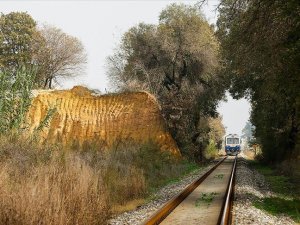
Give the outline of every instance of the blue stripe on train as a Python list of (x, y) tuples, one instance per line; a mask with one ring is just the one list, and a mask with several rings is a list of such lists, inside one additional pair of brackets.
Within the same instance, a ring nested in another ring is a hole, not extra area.
[(233, 147), (231, 146), (225, 146), (225, 150), (228, 151), (232, 151), (233, 150), (237, 151), (240, 150), (240, 145), (238, 145)]

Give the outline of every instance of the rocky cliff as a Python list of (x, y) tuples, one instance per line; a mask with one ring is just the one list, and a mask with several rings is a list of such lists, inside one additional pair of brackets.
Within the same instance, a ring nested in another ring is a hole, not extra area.
[(75, 142), (81, 144), (86, 141), (103, 141), (107, 147), (111, 146), (117, 141), (125, 139), (131, 139), (140, 143), (152, 140), (160, 145), (161, 149), (172, 152), (173, 154), (180, 155), (180, 153), (175, 142), (167, 130), (158, 105), (154, 97), (145, 92), (140, 92), (116, 94), (98, 96), (94, 94), (86, 88), (77, 86), (70, 90), (44, 91), (39, 93), (33, 100), (28, 112), (28, 122), (31, 134), (37, 128), (49, 113), (49, 111), (54, 111), (49, 122), (48, 126), (44, 126), (41, 132), (41, 136), (46, 140), (52, 142), (60, 141), (64, 144)]

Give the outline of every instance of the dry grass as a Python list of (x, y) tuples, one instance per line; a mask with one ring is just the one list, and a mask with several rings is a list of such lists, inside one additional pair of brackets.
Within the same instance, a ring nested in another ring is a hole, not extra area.
[(104, 158), (102, 162), (102, 167), (104, 171), (103, 178), (110, 195), (110, 200), (113, 206), (116, 206), (120, 208), (129, 202), (146, 197), (155, 189), (165, 184), (169, 180), (180, 176), (187, 170), (189, 166), (186, 162), (184, 163), (177, 158), (166, 152), (161, 152), (160, 147), (154, 142), (149, 142), (145, 144), (137, 144), (131, 138), (117, 142), (108, 152), (94, 151), (86, 151), (82, 157), (89, 158), (93, 165), (99, 167), (99, 161), (91, 160), (99, 158), (99, 153)]
[(1, 157), (2, 165), (0, 171), (0, 224), (55, 224), (63, 225), (72, 224), (104, 224), (109, 215), (109, 211), (108, 194), (105, 188), (102, 178), (101, 173), (87, 165), (83, 160), (76, 156), (71, 154), (67, 156), (56, 151), (48, 152), (49, 149), (42, 150), (25, 142), (10, 142), (1, 137)]
[(169, 181), (196, 167), (190, 164), (177, 161), (171, 155), (160, 152), (159, 147), (152, 143), (141, 145), (135, 144), (129, 140), (115, 145), (110, 151), (106, 151), (99, 145), (94, 145), (62, 150), (60, 146), (39, 146), (27, 140), (21, 139), (17, 136), (6, 137), (0, 136), (0, 224), (14, 225), (53, 224), (105, 224), (112, 213), (116, 213), (133, 208), (142, 203), (145, 198), (154, 190)]

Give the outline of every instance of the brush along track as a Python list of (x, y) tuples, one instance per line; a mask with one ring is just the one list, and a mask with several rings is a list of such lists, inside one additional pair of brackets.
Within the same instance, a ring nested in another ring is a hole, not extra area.
[(226, 224), (230, 224), (231, 199), (233, 187), (234, 175), (236, 164), (236, 157), (225, 157), (220, 161), (211, 169), (197, 180), (187, 187), (179, 194), (168, 202), (150, 218), (146, 222), (142, 223), (145, 225), (160, 224), (176, 225), (183, 224), (203, 224), (207, 225)]

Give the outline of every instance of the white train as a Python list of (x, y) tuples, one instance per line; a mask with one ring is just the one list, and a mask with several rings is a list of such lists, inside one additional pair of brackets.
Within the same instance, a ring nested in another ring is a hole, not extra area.
[(239, 135), (235, 134), (229, 134), (225, 136), (225, 149), (226, 155), (236, 155), (240, 153), (241, 149), (241, 139)]

